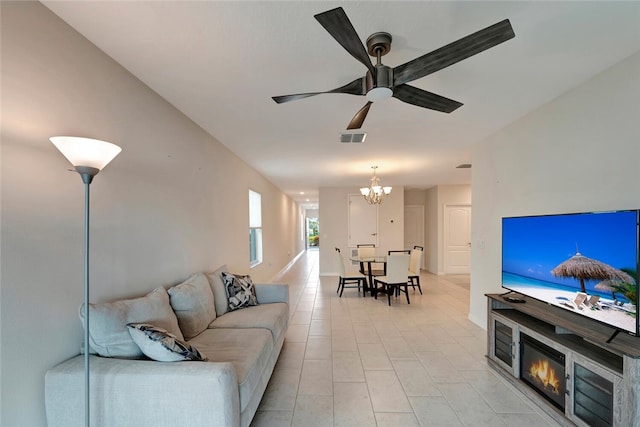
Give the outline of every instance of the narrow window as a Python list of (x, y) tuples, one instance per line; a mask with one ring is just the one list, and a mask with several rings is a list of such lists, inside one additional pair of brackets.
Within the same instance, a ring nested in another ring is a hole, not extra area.
[(250, 266), (252, 267), (262, 263), (262, 234), (261, 211), (261, 194), (251, 190), (249, 190), (249, 226), (250, 248)]

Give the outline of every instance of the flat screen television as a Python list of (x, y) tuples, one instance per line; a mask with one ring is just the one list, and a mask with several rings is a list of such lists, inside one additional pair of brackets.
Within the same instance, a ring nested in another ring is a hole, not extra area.
[(502, 287), (609, 325), (617, 331), (622, 331), (640, 337), (640, 328), (637, 313), (639, 300), (637, 291), (640, 250), (640, 210), (514, 217), (502, 218)]

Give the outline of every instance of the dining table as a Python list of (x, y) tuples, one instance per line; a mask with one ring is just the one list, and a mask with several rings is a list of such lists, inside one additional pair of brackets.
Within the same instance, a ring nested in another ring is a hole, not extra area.
[[(359, 269), (360, 273), (367, 275), (367, 285), (363, 288), (363, 293), (366, 294), (367, 290), (370, 290), (372, 296), (374, 296), (374, 286), (373, 277), (378, 276), (382, 276), (386, 274), (386, 269), (387, 255), (365, 256), (361, 256), (355, 255), (349, 258), (351, 261), (359, 263)], [(383, 264), (383, 270), (375, 270), (372, 268), (372, 264)]]

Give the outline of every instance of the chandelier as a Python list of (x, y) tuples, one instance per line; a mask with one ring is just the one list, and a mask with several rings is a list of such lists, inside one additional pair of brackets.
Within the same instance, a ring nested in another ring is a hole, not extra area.
[(382, 187), (376, 174), (377, 166), (372, 166), (373, 171), (373, 175), (370, 186), (367, 188), (360, 188), (360, 191), (366, 201), (370, 204), (381, 204), (386, 197), (391, 193), (392, 187)]

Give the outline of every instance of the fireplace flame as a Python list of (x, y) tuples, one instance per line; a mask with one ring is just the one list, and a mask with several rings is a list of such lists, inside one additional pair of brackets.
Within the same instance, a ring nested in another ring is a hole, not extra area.
[(544, 387), (548, 390), (552, 390), (555, 394), (559, 394), (560, 382), (558, 378), (554, 369), (549, 366), (548, 360), (539, 360), (536, 362), (532, 363), (529, 369), (529, 374), (535, 379), (541, 382)]

